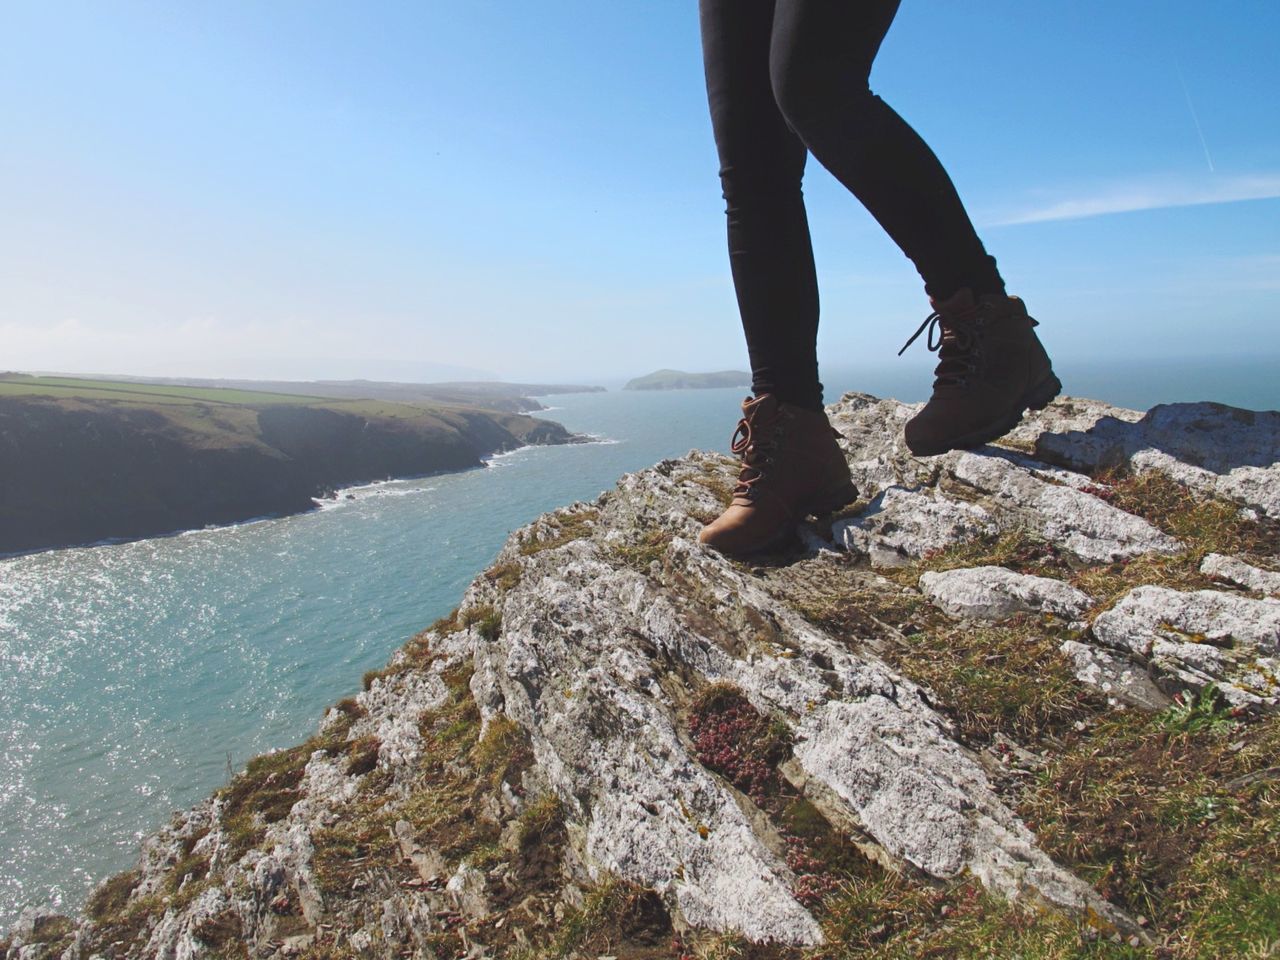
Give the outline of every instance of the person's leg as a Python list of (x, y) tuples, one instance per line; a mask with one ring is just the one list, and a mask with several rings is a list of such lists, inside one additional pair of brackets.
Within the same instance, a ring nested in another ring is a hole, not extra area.
[(820, 163), (857, 197), (916, 266), (932, 299), (944, 300), (967, 286), (976, 296), (1003, 293), (1004, 287), (993, 260), (986, 252), (949, 177), (933, 152), (908, 124), (869, 89), (869, 76), (874, 58), (897, 11), (900, 0), (777, 0), (771, 52), (771, 76), (776, 99), (787, 121)]
[(753, 553), (777, 542), (807, 513), (831, 511), (857, 497), (849, 468), (824, 411), (816, 361), (817, 285), (801, 186), (807, 151), (778, 110), (771, 86), (769, 67), (775, 0), (699, 0), (708, 95), (725, 199), (731, 267), (752, 366), (754, 398), (748, 398), (731, 445), (742, 464), (730, 505), (699, 533), (699, 542), (731, 554)]
[(807, 152), (778, 109), (771, 86), (769, 69), (775, 0), (700, 0), (700, 20), (708, 97), (726, 207), (728, 243), (732, 274), (752, 369), (753, 391), (757, 397), (772, 392), (779, 400), (811, 409), (821, 409), (822, 398), (817, 369), (816, 345), (819, 305), (813, 257), (801, 186)]
[(1013, 428), (1027, 408), (1040, 409), (1062, 389), (1022, 302), (1005, 295), (1003, 280), (979, 239), (951, 181), (938, 159), (911, 127), (869, 89), (868, 80), (874, 58), (899, 6), (898, 0), (777, 0), (771, 55), (771, 76), (780, 110), (814, 156), (862, 202), (918, 269), (936, 312), (926, 322), (940, 325), (939, 362), (930, 401), (905, 427), (906, 445), (919, 456), (987, 443)]

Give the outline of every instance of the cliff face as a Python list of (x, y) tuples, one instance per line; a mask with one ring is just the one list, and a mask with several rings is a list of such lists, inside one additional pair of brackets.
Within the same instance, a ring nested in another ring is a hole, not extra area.
[(144, 405), (85, 399), (0, 398), (0, 553), (78, 544), (112, 538), (136, 538), (311, 509), (314, 499), (344, 485), (478, 466), (483, 456), (525, 444), (567, 442), (573, 437), (559, 424), (510, 413), (461, 408), (391, 407), (395, 415), (284, 403), (261, 407), (197, 403)]
[(1157, 408), (1146, 416), (1085, 401), (1060, 400), (997, 447), (917, 461), (905, 452), (900, 429), (913, 407), (851, 394), (831, 409), (864, 499), (834, 518), (804, 527), (792, 548), (745, 565), (698, 547), (695, 532), (725, 502), (736, 470), (728, 458), (696, 452), (626, 477), (596, 501), (559, 509), (516, 533), (452, 615), (416, 636), (356, 697), (335, 706), (307, 744), (258, 759), (218, 794), (145, 842), (140, 866), (102, 886), (79, 922), (30, 913), (16, 932), (8, 956), (731, 957), (871, 956), (1180, 957), (1245, 956), (1280, 937), (1280, 913), (1271, 884), (1280, 859), (1278, 663), (1280, 652), (1280, 418), (1207, 404)]

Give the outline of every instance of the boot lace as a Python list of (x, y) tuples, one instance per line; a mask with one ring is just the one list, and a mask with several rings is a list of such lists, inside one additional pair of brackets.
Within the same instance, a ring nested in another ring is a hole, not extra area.
[[(744, 416), (739, 421), (731, 439), (730, 450), (741, 459), (743, 464), (733, 494), (754, 500), (758, 493), (757, 485), (767, 475), (762, 468), (770, 463), (777, 446), (777, 429), (766, 429), (773, 426), (772, 420), (769, 424), (757, 424)], [(757, 427), (761, 429), (757, 437)]]
[(944, 316), (936, 311), (931, 313), (897, 353), (899, 357), (927, 330), (926, 346), (929, 351), (939, 353), (939, 362), (935, 369), (934, 387), (951, 386), (963, 386), (971, 375), (979, 370), (981, 361), (980, 330), (983, 322), (980, 315), (968, 316)]

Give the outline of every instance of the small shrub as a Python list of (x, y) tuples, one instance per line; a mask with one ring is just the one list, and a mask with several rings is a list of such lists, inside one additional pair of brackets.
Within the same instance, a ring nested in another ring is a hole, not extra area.
[(483, 735), (470, 752), (470, 757), (478, 772), (493, 777), (495, 784), (505, 778), (506, 772), (513, 765), (527, 766), (532, 757), (527, 734), (519, 724), (503, 714), (494, 717), (490, 720)]
[(350, 742), (347, 746), (348, 761), (346, 771), (348, 776), (359, 776), (369, 773), (377, 768), (381, 741), (375, 736), (369, 735)]
[(460, 624), (463, 628), (467, 628), (476, 624), (481, 637), (488, 642), (493, 642), (497, 640), (500, 634), (502, 621), (500, 612), (491, 605), (487, 604), (480, 604), (467, 608), (460, 617)]
[(1155, 722), (1161, 729), (1171, 732), (1184, 732), (1193, 733), (1202, 732), (1218, 734), (1228, 732), (1235, 727), (1237, 714), (1213, 684), (1209, 684), (1197, 694), (1181, 693), (1174, 697), (1174, 703), (1157, 717)]
[(93, 921), (101, 922), (122, 912), (141, 879), (137, 870), (129, 870), (113, 876), (99, 886), (89, 898), (84, 910)]
[(547, 794), (530, 804), (519, 816), (517, 838), (519, 849), (524, 850), (535, 844), (542, 843), (548, 835), (563, 828), (563, 806), (554, 794)]
[(397, 675), (400, 671), (399, 667), (386, 666), (381, 668), (372, 669), (365, 672), (362, 677), (362, 687), (364, 691), (370, 690), (376, 681)]

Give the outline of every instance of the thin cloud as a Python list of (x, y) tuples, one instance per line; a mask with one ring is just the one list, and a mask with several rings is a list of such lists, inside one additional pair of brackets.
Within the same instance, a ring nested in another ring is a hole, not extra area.
[(1167, 180), (1119, 185), (1090, 196), (1077, 197), (1028, 208), (993, 219), (989, 225), (1000, 226), (1077, 219), (1120, 213), (1181, 207), (1280, 198), (1280, 175), (1266, 175), (1200, 178), (1196, 180)]

